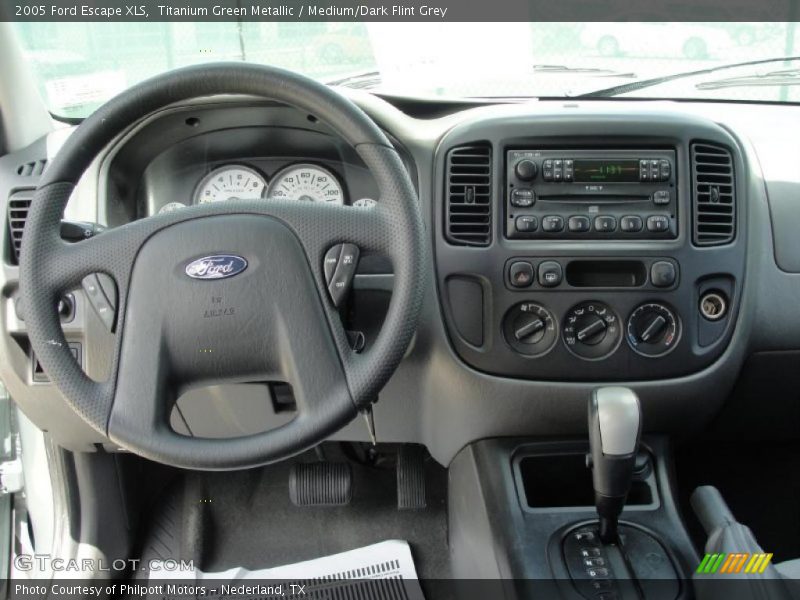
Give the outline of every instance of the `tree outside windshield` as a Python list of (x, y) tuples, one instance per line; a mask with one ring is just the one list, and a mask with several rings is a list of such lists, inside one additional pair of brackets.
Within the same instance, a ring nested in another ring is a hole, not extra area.
[[(281, 66), (326, 81), (398, 95), (436, 97), (565, 97), (649, 78), (762, 58), (789, 56), (800, 53), (800, 37), (796, 23), (364, 23), (231, 22), (177, 23), (16, 23), (22, 50), (39, 82), (40, 91), (51, 111), (58, 116), (82, 117), (125, 88), (151, 76), (181, 66), (223, 60), (244, 61)], [(784, 84), (726, 86), (718, 89), (698, 88), (697, 83), (732, 77), (728, 71), (642, 90), (633, 95), (651, 97), (800, 102), (800, 86)], [(800, 69), (800, 62), (763, 65), (734, 75), (767, 75), (781, 70)]]

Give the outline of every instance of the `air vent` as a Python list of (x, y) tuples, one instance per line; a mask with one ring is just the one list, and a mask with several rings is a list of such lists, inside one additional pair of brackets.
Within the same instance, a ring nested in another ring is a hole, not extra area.
[(14, 264), (18, 264), (23, 232), (29, 209), (35, 190), (31, 189), (19, 190), (11, 194), (8, 201), (8, 219), (12, 249), (12, 258)]
[(24, 177), (34, 176), (35, 177), (41, 176), (47, 165), (47, 159), (41, 159), (20, 165), (17, 169), (17, 174)]
[(694, 201), (694, 244), (700, 246), (722, 245), (732, 242), (735, 236), (735, 218), (736, 212), (734, 182), (734, 169), (731, 153), (723, 147), (705, 143), (694, 143), (691, 148)]
[(446, 193), (447, 202), (446, 215), (447, 238), (451, 243), (472, 246), (488, 246), (491, 240), (492, 205), (491, 201), (492, 193), (491, 187), (492, 179), (492, 150), (490, 144), (477, 144), (468, 146), (463, 146), (450, 150), (447, 156), (447, 170)]

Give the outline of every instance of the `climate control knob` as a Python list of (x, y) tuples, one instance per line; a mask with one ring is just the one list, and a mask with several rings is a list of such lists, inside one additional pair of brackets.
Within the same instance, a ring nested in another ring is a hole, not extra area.
[(609, 355), (618, 347), (621, 337), (619, 318), (608, 305), (597, 301), (589, 301), (577, 305), (568, 312), (564, 319), (563, 332), (564, 343), (571, 352), (581, 358), (590, 359), (600, 359)]
[(542, 306), (533, 302), (522, 302), (512, 307), (505, 316), (503, 323), (503, 330), (505, 338), (511, 347), (523, 354), (530, 355), (540, 355), (546, 352), (551, 348), (557, 337), (556, 324), (552, 314)]
[(629, 344), (634, 351), (644, 356), (651, 357), (657, 357), (665, 355), (675, 347), (680, 337), (681, 328), (679, 319), (673, 311), (662, 303), (650, 302), (638, 306), (631, 314), (627, 322), (626, 336)]
[(524, 159), (515, 164), (515, 173), (518, 178), (523, 181), (532, 181), (536, 176), (538, 172), (538, 168), (535, 162), (527, 159)]

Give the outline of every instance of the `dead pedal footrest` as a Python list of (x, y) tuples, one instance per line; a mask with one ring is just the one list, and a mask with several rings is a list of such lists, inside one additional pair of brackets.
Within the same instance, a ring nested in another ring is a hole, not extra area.
[(289, 491), (291, 502), (297, 506), (342, 506), (350, 503), (352, 496), (352, 472), (349, 464), (336, 462), (314, 462), (312, 463), (296, 463), (292, 465), (289, 477)]

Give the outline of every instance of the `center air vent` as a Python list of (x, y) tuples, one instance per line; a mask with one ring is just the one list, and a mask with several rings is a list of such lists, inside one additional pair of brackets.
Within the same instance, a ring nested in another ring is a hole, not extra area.
[(447, 153), (446, 192), (446, 231), (448, 241), (455, 244), (474, 246), (488, 246), (491, 240), (492, 206), (491, 200), (492, 168), (492, 150), (490, 144), (476, 144), (454, 148)]
[(18, 264), (23, 232), (29, 209), (35, 190), (31, 189), (19, 190), (11, 194), (8, 201), (8, 219), (12, 249), (12, 260), (14, 264)]
[(732, 242), (735, 236), (735, 215), (736, 215), (733, 160), (730, 152), (721, 146), (704, 143), (694, 143), (691, 148), (693, 185), (694, 237), (694, 245), (703, 246), (722, 245)]

